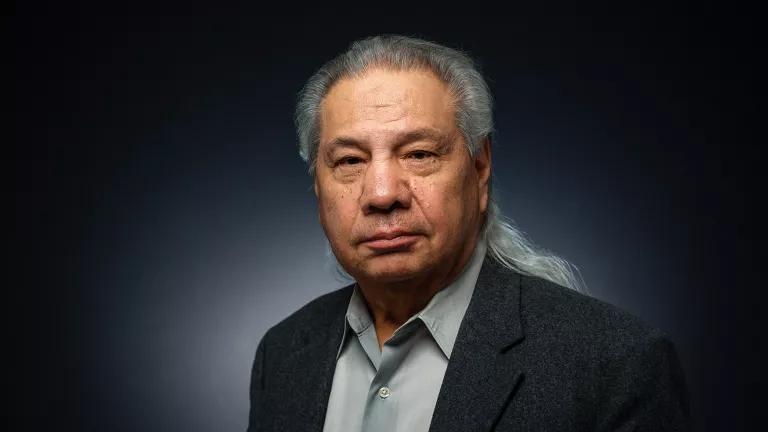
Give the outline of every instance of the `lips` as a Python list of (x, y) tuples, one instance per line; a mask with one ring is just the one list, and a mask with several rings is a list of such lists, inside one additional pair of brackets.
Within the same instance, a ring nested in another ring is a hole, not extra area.
[(388, 231), (386, 232), (379, 232), (370, 237), (366, 238), (361, 244), (375, 251), (384, 252), (389, 252), (401, 250), (406, 250), (419, 240), (419, 236), (405, 231)]

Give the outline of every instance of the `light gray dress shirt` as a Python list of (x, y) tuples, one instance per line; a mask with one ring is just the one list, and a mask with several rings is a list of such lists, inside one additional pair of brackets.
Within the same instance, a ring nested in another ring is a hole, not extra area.
[(434, 295), (428, 304), (399, 327), (380, 349), (374, 325), (363, 298), (356, 284), (346, 314), (346, 325), (339, 350), (324, 425), (324, 432), (393, 432), (397, 431), (420, 432), (428, 431), (441, 385), (460, 325), (470, 301), (486, 252), (486, 244), (478, 239), (473, 256), (455, 281)]

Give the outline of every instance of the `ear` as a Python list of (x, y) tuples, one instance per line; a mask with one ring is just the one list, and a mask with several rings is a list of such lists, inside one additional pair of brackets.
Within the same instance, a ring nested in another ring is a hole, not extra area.
[(315, 173), (314, 177), (313, 186), (316, 197), (318, 197), (318, 186), (317, 177), (317, 173)]
[(479, 197), (479, 209), (481, 213), (485, 213), (488, 206), (490, 187), (489, 187), (491, 172), (491, 139), (488, 135), (480, 144), (480, 148), (475, 157), (474, 164), (478, 177)]

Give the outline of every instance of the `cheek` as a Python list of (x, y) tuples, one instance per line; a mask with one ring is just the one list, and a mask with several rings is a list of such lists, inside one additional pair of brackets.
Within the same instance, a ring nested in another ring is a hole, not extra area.
[(352, 221), (354, 220), (356, 208), (355, 202), (352, 198), (352, 191), (345, 188), (345, 190), (326, 191), (322, 193), (319, 202), (320, 219), (328, 234), (348, 232)]
[(454, 226), (459, 222), (454, 219), (461, 217), (467, 203), (465, 203), (466, 192), (459, 182), (443, 182), (437, 180), (431, 181), (419, 182), (412, 185), (414, 194), (420, 203), (425, 216), (432, 226), (438, 231), (447, 226)]
[(441, 182), (429, 182), (419, 185), (422, 192), (422, 207), (426, 217), (435, 231), (448, 239), (461, 236), (461, 232), (473, 218), (473, 212), (476, 212), (478, 207), (477, 203), (478, 197), (477, 190), (461, 178), (454, 178), (449, 181)]

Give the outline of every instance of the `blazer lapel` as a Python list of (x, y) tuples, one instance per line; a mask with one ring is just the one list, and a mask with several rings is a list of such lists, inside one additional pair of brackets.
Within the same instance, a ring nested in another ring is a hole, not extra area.
[(454, 348), (441, 387), (430, 427), (430, 432), (459, 431), (488, 431), (493, 428), (522, 380), (523, 373), (514, 360), (510, 348), (524, 338), (520, 315), (520, 275), (502, 267), (488, 254), (484, 262), (471, 300), (459, 330)]
[(322, 311), (323, 315), (306, 342), (282, 363), (281, 372), (288, 378), (284, 380), (287, 386), (283, 390), (284, 397), (279, 399), (284, 406), (276, 407), (280, 414), (273, 425), (273, 430), (306, 431), (322, 431), (336, 365), (336, 355), (342, 339), (345, 322), (345, 313), (352, 291), (352, 285), (344, 288), (344, 295), (340, 297), (342, 301), (327, 310)]

